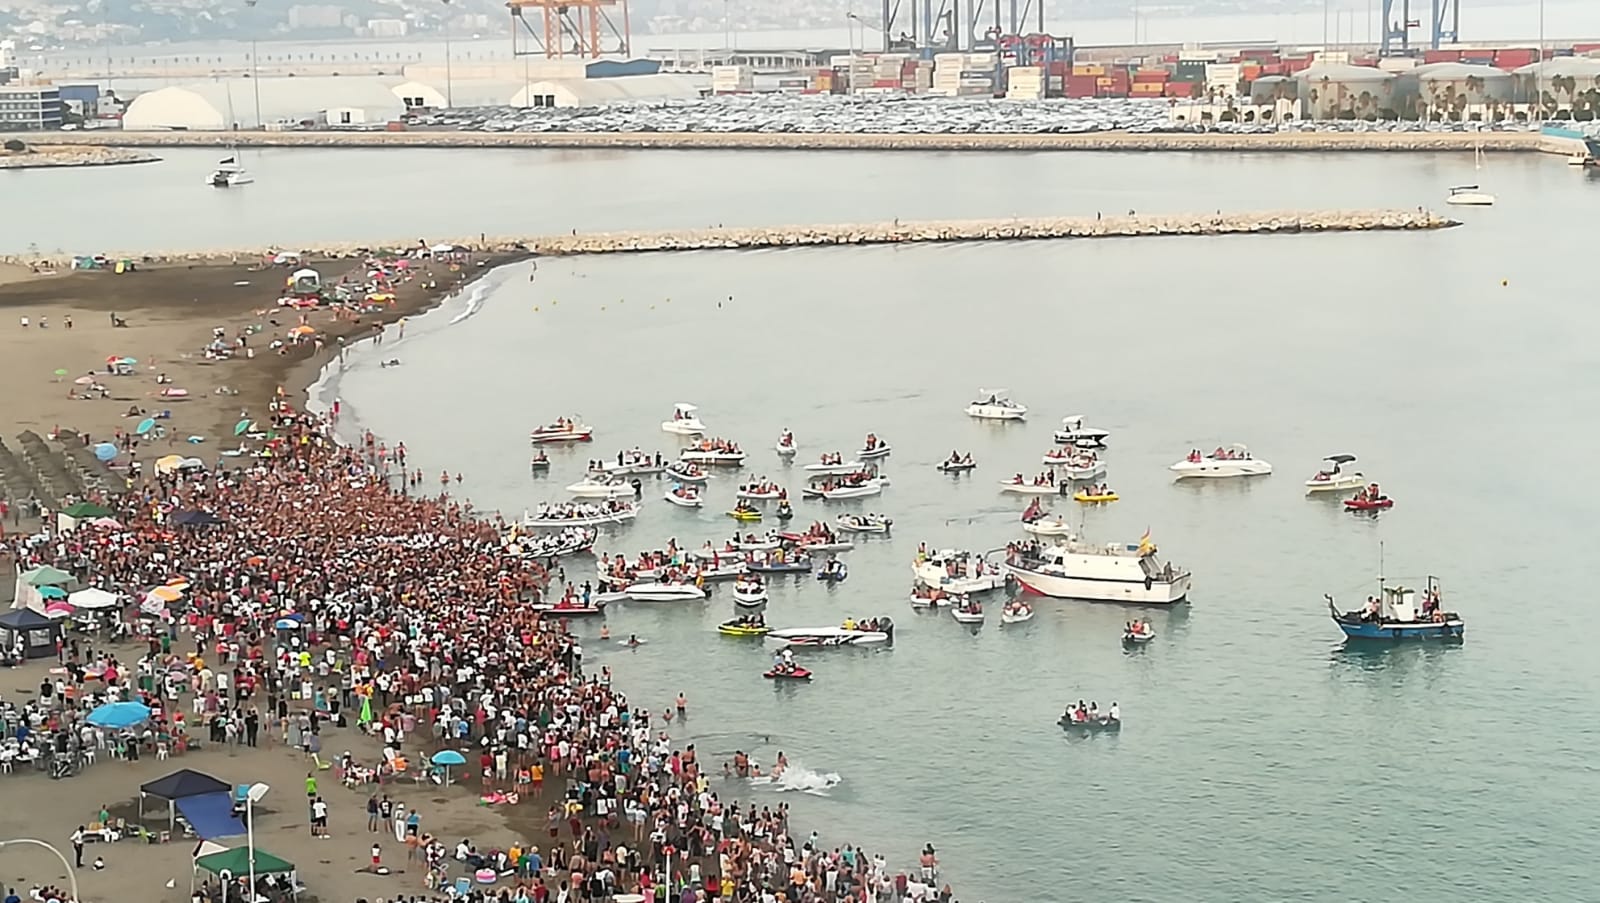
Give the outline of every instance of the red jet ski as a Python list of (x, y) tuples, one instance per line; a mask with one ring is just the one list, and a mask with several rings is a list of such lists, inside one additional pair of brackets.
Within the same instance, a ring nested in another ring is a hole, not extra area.
[(767, 679), (780, 680), (788, 680), (809, 681), (813, 673), (804, 668), (796, 667), (790, 671), (769, 670), (762, 675)]

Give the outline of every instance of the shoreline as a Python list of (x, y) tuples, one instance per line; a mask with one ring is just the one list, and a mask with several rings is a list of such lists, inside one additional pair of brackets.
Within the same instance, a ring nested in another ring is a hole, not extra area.
[(380, 148), (446, 149), (455, 148), (691, 150), (975, 151), (1228, 152), (1347, 152), (1414, 153), (1471, 152), (1538, 153), (1543, 146), (1540, 132), (1277, 132), (1262, 134), (1167, 132), (1135, 133), (1123, 131), (1033, 134), (956, 134), (684, 132), (475, 132), (455, 131), (343, 132), (132, 132), (99, 130), (52, 135), (53, 143), (137, 148), (156, 147), (376, 149)]
[(160, 162), (162, 158), (153, 154), (120, 146), (106, 146), (91, 144), (50, 144), (29, 144), (29, 151), (20, 153), (0, 153), (0, 171), (15, 171), (66, 168), (125, 166)]

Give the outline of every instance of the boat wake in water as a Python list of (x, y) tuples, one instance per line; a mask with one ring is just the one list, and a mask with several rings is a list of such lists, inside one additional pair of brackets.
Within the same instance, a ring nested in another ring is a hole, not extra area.
[(750, 778), (750, 784), (777, 792), (800, 792), (818, 796), (828, 796), (827, 792), (841, 783), (842, 779), (838, 773), (813, 771), (798, 764), (791, 764), (776, 777), (768, 776)]

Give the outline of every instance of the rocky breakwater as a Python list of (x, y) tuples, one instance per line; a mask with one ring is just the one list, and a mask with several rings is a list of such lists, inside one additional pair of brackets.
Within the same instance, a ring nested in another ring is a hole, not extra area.
[(1422, 209), (1404, 210), (1278, 212), (1193, 215), (1143, 215), (922, 222), (751, 228), (716, 228), (643, 232), (608, 232), (521, 239), (522, 244), (541, 254), (568, 255), (913, 243), (1044, 240), (1199, 235), (1258, 235), (1262, 234), (1439, 230), (1460, 223)]
[(16, 138), (11, 138), (0, 144), (0, 169), (22, 169), (124, 165), (159, 161), (158, 157), (147, 152), (121, 147), (89, 145), (38, 145), (28, 144)]

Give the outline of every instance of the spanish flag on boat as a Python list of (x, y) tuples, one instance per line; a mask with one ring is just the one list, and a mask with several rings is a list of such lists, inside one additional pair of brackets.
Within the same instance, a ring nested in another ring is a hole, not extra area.
[(1147, 527), (1140, 539), (1138, 547), (1138, 555), (1143, 556), (1153, 553), (1155, 549), (1151, 539), (1151, 530)]

